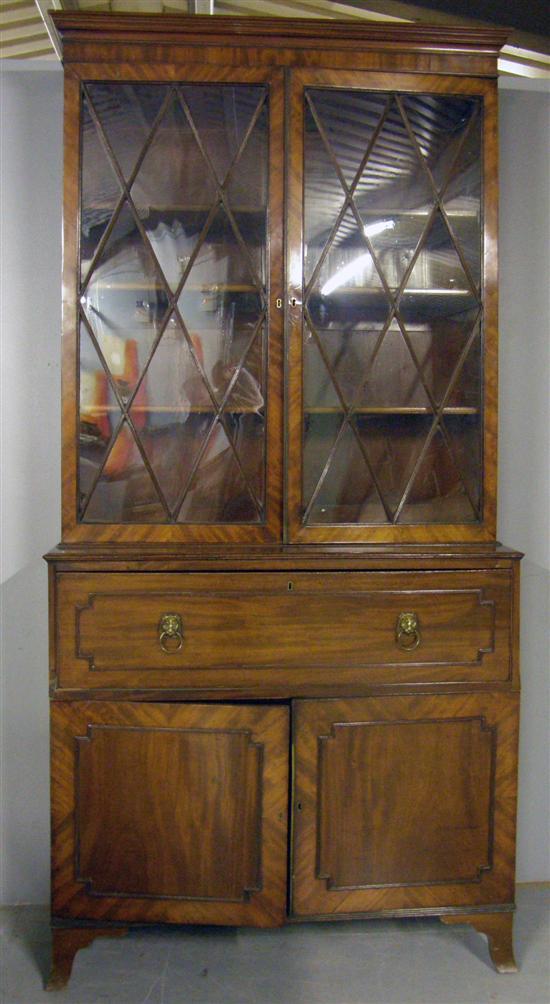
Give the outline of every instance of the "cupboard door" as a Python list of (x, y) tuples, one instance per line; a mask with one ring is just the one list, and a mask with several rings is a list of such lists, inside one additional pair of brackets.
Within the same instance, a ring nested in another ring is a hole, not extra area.
[(53, 913), (57, 917), (153, 922), (279, 925), (284, 918), (286, 903), (286, 852), (288, 761), (288, 711), (281, 707), (59, 702), (52, 706), (53, 893)]
[(353, 914), (389, 910), (456, 907), (513, 902), (516, 788), (517, 694), (412, 697), (297, 702), (295, 709), (295, 758), (293, 912), (298, 915)]
[(115, 526), (126, 526), (127, 539), (261, 541), (280, 538), (281, 392), (281, 314), (270, 310), (271, 286), (277, 296), (281, 290), (282, 106), (281, 75), (276, 71), (219, 69), (219, 80), (195, 67), (181, 83), (108, 80), (84, 80), (80, 100), (81, 180), (78, 279), (78, 380), (68, 391), (78, 397), (78, 440), (75, 460), (76, 508), (72, 539), (110, 539)]
[(483, 178), (492, 179), (494, 162), (491, 86), (477, 81), (438, 79), (436, 93), (430, 93), (428, 78), (303, 70), (293, 75), (290, 235), (291, 293), (297, 306), (291, 307), (290, 418), (290, 515), (294, 541), (391, 540), (450, 540), (487, 539), (492, 532), (494, 458), (491, 438), (495, 430), (492, 410), (494, 315), (483, 308), (493, 274), (488, 266), (483, 273), (483, 230), (493, 210), (483, 204)]

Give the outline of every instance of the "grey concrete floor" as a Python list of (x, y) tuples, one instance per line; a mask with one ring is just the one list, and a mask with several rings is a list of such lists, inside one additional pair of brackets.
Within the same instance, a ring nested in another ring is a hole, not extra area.
[(434, 919), (395, 920), (297, 925), (271, 931), (244, 929), (194, 928), (135, 930), (123, 939), (99, 939), (77, 955), (68, 989), (48, 994), (42, 988), (49, 964), (50, 943), (47, 908), (37, 907), (3, 908), (2, 913), (2, 1004), (38, 1004), (59, 999), (64, 1004), (406, 1004), (494, 1004), (548, 1004), (550, 1000), (550, 888), (546, 886), (519, 887), (515, 932), (516, 956), (521, 971), (514, 975), (497, 975), (491, 967), (485, 939), (467, 927), (446, 927)]

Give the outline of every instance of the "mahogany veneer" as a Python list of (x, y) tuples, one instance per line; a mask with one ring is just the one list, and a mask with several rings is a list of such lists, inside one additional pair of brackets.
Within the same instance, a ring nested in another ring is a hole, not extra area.
[(497, 185), (496, 58), (506, 36), (496, 30), (263, 19), (54, 13), (65, 61), (65, 159), (63, 317), (63, 541), (49, 558), (52, 755), (53, 990), (68, 982), (74, 954), (98, 936), (123, 934), (131, 923), (279, 924), (312, 920), (431, 915), (484, 932), (497, 970), (511, 972), (519, 681), (519, 554), (495, 543), (497, 391)]

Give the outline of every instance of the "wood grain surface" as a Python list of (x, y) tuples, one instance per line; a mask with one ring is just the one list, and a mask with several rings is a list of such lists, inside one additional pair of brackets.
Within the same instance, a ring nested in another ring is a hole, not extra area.
[(517, 728), (517, 694), (392, 697), (365, 700), (299, 701), (295, 706), (293, 911), (298, 915), (321, 915), (431, 906), (450, 907), (513, 903), (514, 891)]
[[(63, 573), (58, 579), (59, 688), (202, 688), (239, 687), (242, 696), (254, 695), (262, 685), (288, 697), (322, 684), (336, 696), (347, 683), (366, 688), (375, 684), (456, 683), (509, 685), (513, 682), (512, 641), (511, 635), (513, 587), (509, 572), (480, 570), (463, 572), (235, 573), (162, 573)], [(401, 649), (396, 633), (398, 618), (402, 612), (414, 612), (419, 624), (419, 645), (412, 650)], [(160, 643), (160, 620), (167, 613), (177, 614), (182, 624), (181, 644), (169, 643), (167, 653)]]
[(277, 925), (283, 921), (286, 903), (286, 845), (288, 770), (288, 709), (281, 707), (73, 702), (52, 706), (53, 913), (56, 917), (124, 921)]

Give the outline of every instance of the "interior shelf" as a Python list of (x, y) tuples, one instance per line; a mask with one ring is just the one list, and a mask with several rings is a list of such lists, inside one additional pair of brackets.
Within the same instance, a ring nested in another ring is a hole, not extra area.
[[(88, 286), (94, 285), (94, 289), (102, 291), (107, 290), (115, 290), (126, 291), (130, 290), (143, 291), (156, 291), (164, 292), (165, 287), (156, 281), (146, 282), (100, 282), (94, 283), (93, 276)], [(258, 289), (255, 285), (225, 283), (221, 284), (189, 285), (185, 283), (182, 292), (191, 292), (216, 294), (224, 292), (232, 292), (257, 293)]]
[[(404, 416), (409, 415), (434, 416), (433, 410), (427, 407), (407, 406), (369, 406), (367, 407), (353, 407), (353, 414), (362, 415), (381, 415), (388, 416), (399, 415)], [(311, 415), (334, 414), (343, 414), (345, 409), (334, 406), (311, 406), (304, 406), (304, 414)], [(443, 408), (443, 415), (479, 415), (479, 408), (468, 406), (451, 406)]]
[[(129, 410), (130, 416), (137, 414), (214, 414), (216, 410), (210, 402), (203, 404), (166, 406), (146, 405), (132, 405)], [(116, 405), (90, 406), (81, 411), (81, 421), (88, 421), (109, 414), (117, 413), (121, 415), (121, 409)], [(223, 413), (240, 414), (259, 414), (264, 408), (238, 406), (233, 408), (229, 402), (224, 406)]]

